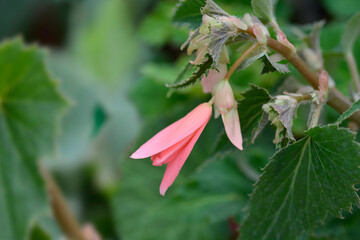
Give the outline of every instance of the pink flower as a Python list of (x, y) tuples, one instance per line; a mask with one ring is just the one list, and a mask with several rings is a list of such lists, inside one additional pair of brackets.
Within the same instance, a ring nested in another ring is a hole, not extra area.
[(168, 164), (160, 186), (160, 194), (164, 195), (168, 188), (172, 185), (189, 155), (200, 135), (210, 119), (212, 112), (212, 107), (210, 103), (202, 103), (184, 117), (169, 126), (158, 133), (144, 144), (134, 153), (130, 157), (134, 159), (140, 159), (150, 157), (153, 162), (153, 166), (160, 166), (163, 164)]
[(225, 131), (229, 139), (234, 146), (241, 150), (243, 150), (243, 148), (242, 143), (243, 143), (240, 125), (239, 117), (237, 107), (236, 105), (233, 109), (228, 112), (224, 114), (222, 114), (222, 118), (225, 129)]
[(236, 147), (241, 150), (243, 150), (242, 142), (242, 137), (239, 118), (237, 108), (237, 104), (235, 100), (233, 92), (228, 80), (221, 81), (214, 87), (213, 92), (214, 100), (216, 108), (219, 112), (221, 114), (226, 133), (229, 139), (232, 143)]

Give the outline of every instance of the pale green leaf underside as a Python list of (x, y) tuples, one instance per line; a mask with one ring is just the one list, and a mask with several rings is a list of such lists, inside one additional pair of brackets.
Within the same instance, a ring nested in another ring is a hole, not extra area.
[(15, 240), (24, 239), (30, 219), (41, 210), (45, 208), (45, 199), (42, 182), (38, 174), (36, 162), (43, 154), (49, 153), (54, 149), (55, 128), (59, 112), (64, 106), (64, 100), (56, 90), (56, 84), (49, 76), (43, 62), (43, 52), (39, 51), (34, 47), (28, 48), (23, 46), (20, 40), (5, 42), (0, 47), (0, 150), (0, 224), (1, 228), (0, 239)]
[(360, 100), (356, 101), (358, 102), (353, 103), (351, 107), (340, 116), (336, 122), (336, 123), (340, 123), (351, 116), (352, 115), (356, 112), (360, 110)]
[(359, 12), (353, 16), (348, 22), (345, 27), (342, 37), (342, 42), (341, 40), (342, 46), (345, 52), (349, 52), (352, 50), (354, 43), (356, 39), (360, 33), (360, 12)]
[(352, 204), (359, 205), (359, 198), (352, 185), (360, 182), (360, 145), (354, 141), (354, 134), (345, 129), (339, 129), (334, 124), (322, 127), (315, 127), (306, 132), (307, 137), (278, 151), (265, 168), (263, 173), (256, 184), (247, 210), (249, 214), (242, 226), (241, 239), (267, 239), (271, 240), (282, 239), (295, 239), (295, 237), (311, 230), (325, 219), (328, 212), (340, 218), (343, 209), (351, 211)]
[(267, 21), (272, 21), (274, 18), (275, 20), (274, 11), (274, 5), (276, 4), (277, 0), (252, 0), (251, 2), (254, 13), (259, 17)]

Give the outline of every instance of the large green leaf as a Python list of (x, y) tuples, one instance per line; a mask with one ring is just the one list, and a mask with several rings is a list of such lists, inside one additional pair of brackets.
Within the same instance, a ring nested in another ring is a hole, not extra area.
[(6, 42), (0, 46), (0, 164), (0, 239), (15, 240), (24, 239), (28, 223), (33, 216), (45, 208), (45, 199), (42, 182), (37, 169), (36, 161), (45, 154), (50, 154), (54, 149), (55, 136), (57, 132), (57, 126), (59, 115), (65, 104), (64, 98), (59, 93), (56, 88), (57, 84), (49, 75), (44, 64), (44, 54), (35, 47), (24, 47), (19, 39)]
[(250, 84), (250, 89), (242, 94), (243, 98), (239, 101), (238, 105), (238, 109), (244, 141), (248, 143), (254, 140), (254, 137), (257, 131), (258, 127), (264, 127), (261, 126), (263, 113), (262, 106), (267, 103), (271, 100), (271, 98), (267, 90), (263, 88)]
[(205, 6), (206, 2), (206, 0), (180, 0), (176, 7), (175, 12), (173, 18), (174, 23), (175, 23), (181, 26), (187, 26), (190, 28), (195, 29), (199, 27), (201, 25), (202, 21), (202, 17), (201, 8)]
[(316, 127), (304, 132), (308, 136), (301, 140), (282, 149), (274, 155), (256, 184), (247, 210), (249, 215), (242, 226), (241, 239), (293, 239), (297, 236), (310, 231), (324, 220), (328, 213), (341, 218), (343, 210), (351, 211), (353, 204), (359, 206), (359, 198), (353, 185), (360, 182), (360, 145), (354, 141), (354, 134), (346, 129), (339, 129), (335, 124), (322, 127)]

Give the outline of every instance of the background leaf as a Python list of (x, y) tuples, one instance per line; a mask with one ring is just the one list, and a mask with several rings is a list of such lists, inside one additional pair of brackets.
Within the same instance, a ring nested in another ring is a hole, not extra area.
[(343, 50), (346, 52), (348, 52), (352, 51), (355, 41), (359, 35), (360, 33), (360, 12), (359, 12), (353, 16), (347, 23), (344, 29), (341, 42)]
[(0, 68), (2, 73), (0, 77), (0, 97), (1, 101), (0, 114), (0, 130), (1, 134), (0, 141), (0, 222), (1, 228), (0, 239), (16, 240), (23, 239), (29, 222), (32, 217), (45, 209), (46, 205), (42, 182), (37, 170), (36, 161), (41, 157), (48, 154), (52, 154), (55, 146), (55, 140), (60, 112), (65, 106), (64, 98), (59, 93), (56, 87), (57, 83), (50, 77), (44, 64), (44, 54), (35, 47), (24, 47), (20, 40), (6, 42), (0, 46)]
[(180, 0), (176, 7), (175, 12), (173, 18), (174, 23), (180, 26), (186, 26), (192, 29), (196, 29), (197, 28), (201, 25), (202, 21), (202, 17), (201, 8), (205, 6), (206, 2), (206, 0)]
[[(143, 239), (171, 239), (175, 240), (186, 239), (208, 240), (229, 238), (228, 225), (228, 219), (241, 211), (244, 204), (244, 196), (237, 193), (239, 189), (248, 189), (250, 185), (237, 168), (235, 159), (231, 158), (221, 158), (215, 157), (205, 162), (194, 174), (193, 173), (185, 183), (177, 189), (175, 193), (164, 198), (160, 197), (158, 192), (147, 191), (147, 186), (151, 186), (155, 179), (150, 177), (148, 173), (146, 183), (135, 176), (132, 181), (126, 183), (113, 200), (113, 207), (115, 210), (115, 218), (124, 239), (138, 240)], [(142, 162), (134, 164), (129, 162), (125, 164), (132, 164), (133, 168), (139, 170), (145, 170), (153, 167), (149, 164)], [(158, 229), (159, 223), (162, 227), (160, 232)], [(124, 191), (128, 192), (125, 196)], [(126, 174), (135, 174), (129, 172)]]
[(271, 21), (275, 19), (274, 12), (274, 7), (277, 1), (278, 0), (252, 0), (251, 3), (254, 13), (259, 17), (265, 20), (266, 21)]

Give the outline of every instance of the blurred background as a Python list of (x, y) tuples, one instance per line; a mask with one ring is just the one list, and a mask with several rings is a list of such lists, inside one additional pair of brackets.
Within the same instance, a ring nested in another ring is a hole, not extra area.
[[(82, 224), (91, 223), (104, 239), (168, 239), (236, 239), (238, 226), (244, 217), (243, 211), (257, 177), (275, 150), (273, 143), (274, 129), (267, 127), (256, 142), (241, 153), (227, 147), (215, 152), (219, 147), (218, 140), (222, 133), (222, 122), (218, 119), (212, 119), (204, 131), (176, 181), (163, 198), (158, 191), (165, 167), (152, 167), (150, 159), (132, 160), (128, 156), (143, 143), (157, 132), (184, 115), (200, 103), (208, 100), (211, 96), (203, 94), (199, 83), (192, 88), (170, 92), (164, 85), (173, 81), (190, 58), (179, 49), (188, 36), (188, 30), (175, 27), (170, 20), (176, 0), (0, 0), (0, 39), (4, 40), (21, 36), (27, 44), (35, 44), (48, 49), (47, 64), (49, 71), (60, 83), (60, 87), (71, 103), (62, 120), (56, 155), (44, 157), (43, 161), (53, 174), (74, 213)], [(350, 74), (340, 51), (340, 40), (344, 24), (360, 7), (360, 0), (279, 0), (277, 7), (277, 18), (292, 42), (300, 45), (293, 28), (307, 29), (302, 26), (325, 18), (327, 22), (321, 33), (321, 44), (328, 69), (341, 91), (348, 95)], [(274, 93), (289, 79), (277, 73), (260, 75), (261, 63), (256, 63), (244, 71), (234, 74), (232, 83), (236, 92), (246, 91), (250, 82), (263, 87)], [(357, 210), (344, 221), (328, 217), (325, 225), (312, 235), (312, 239), (360, 239), (360, 215)], [(239, 16), (251, 11), (250, 0), (217, 0), (218, 4), (230, 13)], [(50, 210), (43, 214), (40, 221), (50, 230), (57, 240), (62, 234), (52, 219)], [(300, 138), (306, 127), (307, 109), (301, 108), (294, 127), (295, 134)], [(328, 107), (325, 118), (329, 121), (336, 119), (338, 115)], [(358, 41), (355, 47), (355, 56), (360, 62), (360, 45)], [(239, 52), (234, 48), (231, 57), (232, 61), (238, 57)], [(295, 77), (302, 79), (292, 68)]]

